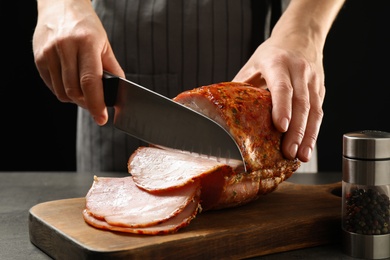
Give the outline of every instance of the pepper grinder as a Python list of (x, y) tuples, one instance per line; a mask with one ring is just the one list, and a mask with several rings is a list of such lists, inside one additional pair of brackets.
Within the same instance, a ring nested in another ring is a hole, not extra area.
[(390, 257), (390, 153), (390, 133), (379, 131), (366, 130), (366, 131), (351, 132), (343, 135), (343, 169), (342, 192), (342, 221), (343, 249), (346, 254), (356, 258), (373, 259), (381, 259)]

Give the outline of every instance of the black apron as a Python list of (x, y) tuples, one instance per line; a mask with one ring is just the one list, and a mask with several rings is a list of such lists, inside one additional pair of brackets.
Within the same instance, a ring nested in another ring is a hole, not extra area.
[[(170, 98), (185, 90), (201, 86), (224, 81), (231, 81), (248, 59), (256, 48), (269, 34), (272, 20), (271, 14), (272, 4), (279, 1), (269, 0), (183, 0), (94, 0), (93, 5), (106, 30), (116, 57), (124, 70), (127, 78)], [(145, 144), (136, 139), (125, 134), (112, 126), (113, 110), (109, 111), (110, 120), (107, 125), (101, 127), (96, 125), (87, 111), (80, 108), (78, 113), (77, 132), (77, 170), (84, 172), (120, 171), (127, 172), (127, 163), (130, 156), (136, 148)]]

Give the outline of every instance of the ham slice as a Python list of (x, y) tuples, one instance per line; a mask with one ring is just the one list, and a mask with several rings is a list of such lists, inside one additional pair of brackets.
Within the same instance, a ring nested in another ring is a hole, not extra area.
[(301, 163), (297, 160), (289, 160), (284, 158), (280, 150), (282, 134), (276, 130), (272, 122), (272, 105), (270, 92), (244, 83), (224, 82), (185, 91), (173, 99), (219, 122), (231, 134), (241, 149), (246, 164), (247, 172), (243, 172), (239, 161), (209, 158), (180, 151), (149, 147), (140, 147), (129, 157), (128, 170), (131, 176), (123, 178), (96, 178), (86, 197), (86, 207), (83, 213), (85, 221), (95, 227), (108, 230), (152, 235), (176, 232), (190, 223), (200, 211), (221, 209), (243, 205), (257, 199), (262, 195), (274, 191), (280, 183), (289, 178), (298, 168)]
[(235, 168), (240, 166), (243, 162), (236, 160), (229, 160), (229, 165), (224, 162), (218, 161), (214, 158), (208, 158), (199, 156), (195, 156), (191, 154), (174, 150), (169, 150), (152, 147), (139, 147), (131, 156), (128, 163), (128, 169), (137, 185), (142, 188), (154, 193), (169, 189), (175, 189), (178, 187), (184, 186), (195, 179), (214, 172), (222, 170), (229, 172)]
[(199, 197), (199, 182), (191, 182), (184, 188), (178, 188), (169, 190), (155, 195), (147, 192), (139, 188), (135, 185), (131, 176), (120, 178), (113, 178), (95, 177), (93, 184), (86, 196), (86, 212), (91, 216), (98, 220), (105, 221), (108, 225), (132, 228), (136, 228), (152, 226), (164, 222), (177, 215), (194, 200), (195, 197)]
[(161, 235), (173, 233), (177, 232), (180, 229), (185, 227), (189, 225), (190, 221), (195, 217), (198, 211), (199, 203), (199, 198), (197, 195), (180, 213), (169, 219), (167, 221), (150, 226), (144, 227), (138, 227), (134, 228), (112, 225), (103, 220), (97, 218), (91, 214), (88, 210), (84, 209), (83, 214), (84, 220), (89, 224), (97, 228), (106, 230), (122, 232), (138, 234), (149, 235)]
[(151, 193), (156, 194), (181, 187), (185, 186), (195, 181), (200, 180), (202, 189), (201, 194), (201, 202), (203, 210), (208, 210), (212, 208), (219, 208), (235, 206), (246, 203), (256, 197), (259, 189), (259, 180), (257, 175), (244, 173), (239, 174), (234, 171), (241, 168), (241, 161), (234, 161), (230, 160), (230, 164), (228, 165), (211, 158), (206, 158), (176, 151), (162, 149), (154, 147), (139, 147), (129, 159), (128, 168), (137, 186)]

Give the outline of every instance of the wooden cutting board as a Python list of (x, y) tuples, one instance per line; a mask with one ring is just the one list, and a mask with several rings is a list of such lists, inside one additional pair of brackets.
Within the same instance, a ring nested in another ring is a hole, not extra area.
[(200, 213), (186, 228), (181, 229), (175, 234), (155, 236), (138, 235), (99, 230), (90, 226), (84, 222), (82, 215), (85, 202), (85, 198), (76, 198), (46, 202), (36, 205), (29, 210), (29, 227), (30, 241), (39, 248), (55, 259), (192, 259), (209, 259), (246, 258), (331, 243), (339, 240), (341, 232), (341, 183), (337, 183), (325, 185), (304, 185), (284, 182), (272, 193), (263, 196), (251, 203), (240, 207)]

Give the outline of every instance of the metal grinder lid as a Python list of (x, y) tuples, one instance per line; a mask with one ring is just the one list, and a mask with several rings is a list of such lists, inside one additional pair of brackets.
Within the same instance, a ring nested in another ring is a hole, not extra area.
[(343, 156), (350, 158), (356, 159), (377, 160), (383, 160), (390, 159), (390, 133), (381, 131), (371, 130), (365, 130), (361, 131), (347, 133), (343, 135)]

